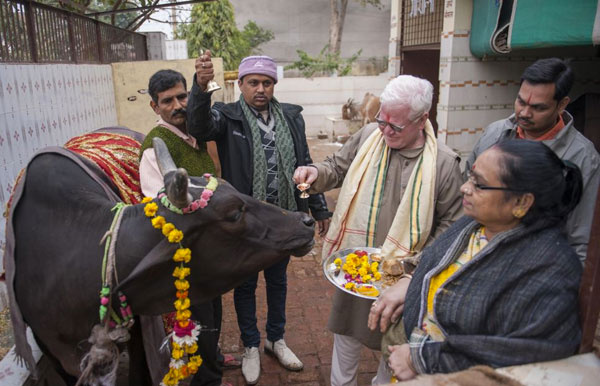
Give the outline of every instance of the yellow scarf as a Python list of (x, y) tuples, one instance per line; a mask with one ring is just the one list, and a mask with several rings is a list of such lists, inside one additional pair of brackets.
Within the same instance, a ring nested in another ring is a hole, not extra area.
[(468, 262), (489, 243), (485, 235), (485, 228), (481, 227), (472, 233), (467, 246), (461, 255), (451, 264), (435, 276), (431, 278), (429, 288), (427, 302), (427, 313), (424, 318), (422, 328), (436, 341), (444, 341), (445, 337), (438, 325), (434, 313), (434, 299), (437, 292), (444, 283), (465, 264)]
[[(380, 130), (375, 130), (360, 148), (348, 171), (341, 189), (330, 228), (324, 240), (322, 255), (323, 259), (338, 250), (349, 247), (374, 246), (378, 216), (384, 189), (390, 151)], [(384, 259), (401, 258), (411, 256), (422, 249), (429, 235), (433, 221), (437, 148), (437, 144), (431, 123), (427, 120), (424, 132), (426, 137), (425, 146), (412, 172), (406, 189), (382, 248)]]

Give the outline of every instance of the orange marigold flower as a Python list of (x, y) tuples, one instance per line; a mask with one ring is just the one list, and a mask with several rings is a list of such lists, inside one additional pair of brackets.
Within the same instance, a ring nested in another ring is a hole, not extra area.
[(190, 306), (190, 299), (188, 298), (184, 298), (186, 299), (179, 299), (174, 302), (175, 309), (179, 311), (182, 310), (188, 309)]
[(191, 357), (190, 358), (190, 363), (193, 363), (198, 365), (199, 366), (201, 365), (203, 361), (200, 355), (195, 355)]
[(180, 371), (183, 377), (185, 378), (189, 376), (190, 374), (189, 370), (187, 365), (183, 365), (180, 369)]
[(176, 229), (174, 225), (175, 224), (169, 223), (165, 223), (162, 228), (162, 232), (164, 236), (168, 237), (169, 233), (175, 229)]
[(200, 367), (203, 361), (200, 355), (196, 355), (191, 357), (188, 363), (188, 367), (190, 371), (190, 373), (194, 374), (197, 372), (199, 365)]
[(158, 209), (158, 205), (157, 204), (153, 202), (150, 202), (146, 204), (144, 208), (144, 212), (147, 217), (154, 217)]
[(188, 346), (185, 348), (185, 352), (187, 352), (189, 354), (194, 354), (197, 350), (198, 352), (198, 344), (195, 343), (190, 346)]
[(189, 292), (187, 291), (177, 291), (176, 293), (176, 297), (179, 299), (183, 299), (188, 297)]
[(172, 351), (172, 355), (171, 355), (173, 359), (178, 360), (182, 358), (184, 354), (185, 354), (183, 349), (179, 348), (180, 349), (173, 349)]
[(190, 261), (191, 257), (191, 250), (188, 248), (181, 248), (177, 249), (172, 259), (176, 262), (182, 262), (187, 263)]
[(179, 381), (177, 378), (176, 369), (171, 368), (168, 373), (164, 376), (163, 381), (164, 384), (168, 386), (173, 386), (177, 385)]
[(189, 354), (194, 354), (198, 349), (198, 345), (195, 343), (194, 343), (191, 345), (186, 347), (186, 352)]
[(160, 229), (165, 225), (166, 221), (164, 217), (162, 216), (155, 216), (151, 221), (152, 224), (154, 228)]
[(179, 230), (175, 229), (169, 233), (167, 237), (168, 237), (169, 242), (173, 243), (177, 243), (181, 241), (183, 238), (183, 232)]
[(184, 321), (189, 319), (191, 316), (191, 311), (188, 309), (180, 311), (178, 311), (176, 313), (176, 320), (180, 321)]
[(178, 291), (186, 291), (189, 289), (190, 285), (188, 281), (186, 280), (176, 280), (175, 282), (175, 286)]
[(189, 275), (190, 275), (191, 271), (189, 267), (176, 267), (173, 272), (173, 276), (179, 278), (177, 279), (182, 280)]

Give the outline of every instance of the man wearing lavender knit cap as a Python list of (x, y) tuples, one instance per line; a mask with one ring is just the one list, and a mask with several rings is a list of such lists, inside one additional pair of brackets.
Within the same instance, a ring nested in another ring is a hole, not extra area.
[[(273, 96), (275, 85), (278, 81), (276, 65), (272, 58), (265, 56), (252, 56), (244, 58), (239, 65), (238, 85), (242, 93), (238, 102), (225, 104), (217, 102), (211, 109), (211, 95), (207, 90), (207, 84), (215, 77), (208, 49), (195, 63), (196, 71), (188, 103), (187, 120), (189, 133), (201, 141), (216, 140), (222, 171), (222, 177), (241, 192), (288, 210), (300, 210), (311, 214), (318, 222), (319, 232), (322, 236), (328, 231), (330, 215), (323, 194), (313, 194), (307, 199), (301, 199), (292, 179), (294, 171), (298, 166), (312, 164), (305, 134), (305, 126), (300, 106), (278, 102)], [(266, 328), (265, 352), (274, 355), (285, 368), (296, 371), (303, 369), (303, 364), (286, 344), (283, 338), (286, 320), (285, 311), (288, 258), (264, 270), (268, 310)], [(254, 275), (234, 290), (234, 300), (241, 336), (245, 349), (242, 364), (242, 372), (248, 384), (257, 384), (260, 374), (260, 334), (257, 326), (255, 293), (257, 285), (258, 275)]]

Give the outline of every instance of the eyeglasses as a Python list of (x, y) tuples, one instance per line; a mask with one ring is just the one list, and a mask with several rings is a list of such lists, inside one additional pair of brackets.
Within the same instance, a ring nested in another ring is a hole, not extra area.
[(422, 115), (406, 124), (402, 126), (399, 126), (386, 121), (379, 118), (380, 117), (381, 109), (377, 114), (375, 118), (376, 122), (377, 122), (380, 129), (383, 130), (388, 126), (394, 131), (396, 132), (400, 132), (406, 128), (406, 127), (415, 122), (419, 120), (422, 116)]
[(483, 185), (476, 182), (476, 177), (471, 171), (467, 171), (467, 181), (472, 184), (475, 188), (477, 190), (491, 190), (512, 191), (521, 192), (524, 190), (505, 187), (496, 187)]

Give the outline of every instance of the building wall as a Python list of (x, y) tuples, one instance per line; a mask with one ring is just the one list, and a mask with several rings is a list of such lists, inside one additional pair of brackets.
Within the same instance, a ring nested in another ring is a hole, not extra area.
[(164, 60), (168, 59), (166, 55), (167, 54), (166, 41), (167, 35), (163, 32), (146, 32), (143, 34), (147, 36), (146, 43), (148, 54), (148, 60)]
[(579, 49), (569, 48), (556, 48), (543, 51), (539, 50), (521, 53), (512, 53), (507, 56), (479, 59), (471, 54), (469, 44), (472, 10), (472, 0), (445, 0), (444, 24), (441, 41), (440, 64), (440, 91), (438, 108), (438, 137), (461, 154), (468, 155), (486, 126), (494, 121), (505, 118), (513, 113), (513, 106), (519, 87), (521, 75), (524, 69), (539, 58), (555, 56), (571, 60), (571, 64), (576, 74), (576, 82), (570, 96), (572, 100), (586, 92), (600, 92), (600, 59), (595, 55), (592, 47)]
[[(98, 128), (117, 125), (117, 118), (114, 100), (111, 66), (107, 65), (79, 65), (63, 64), (41, 65), (25, 65), (3, 64), (0, 68), (0, 207), (4, 210), (13, 188), (16, 176), (29, 160), (39, 149), (49, 146), (61, 146), (70, 138)], [(0, 265), (4, 250), (5, 222), (3, 218), (0, 222)]]
[(179, 40), (168, 40), (164, 43), (166, 43), (166, 55), (165, 60), (173, 60), (188, 59), (187, 44), (186, 40), (177, 39)]
[[(305, 121), (307, 136), (316, 136), (321, 132), (326, 132), (330, 123), (327, 117), (341, 118), (342, 106), (351, 98), (360, 105), (365, 93), (369, 92), (379, 96), (389, 80), (386, 74), (378, 76), (316, 77), (312, 79), (296, 78), (284, 78), (279, 80), (275, 87), (275, 97), (281, 102), (297, 104), (303, 107), (302, 115)], [(239, 88), (236, 83), (233, 87), (233, 101), (238, 101), (240, 93)]]
[[(319, 0), (280, 0), (276, 1), (266, 0), (230, 0), (234, 8), (238, 28), (242, 29), (249, 20), (253, 20), (261, 27), (273, 31), (275, 39), (261, 46), (264, 53), (274, 58), (277, 62), (284, 63), (292, 62), (298, 59), (297, 48), (316, 56), (329, 40), (329, 26), (330, 10), (329, 1)], [(388, 55), (388, 44), (390, 32), (390, 0), (382, 0), (382, 9), (380, 10), (372, 6), (361, 7), (358, 1), (353, 0), (348, 2), (346, 18), (343, 32), (341, 52), (343, 57), (348, 57), (362, 48), (361, 58), (380, 57)]]
[[(151, 98), (147, 91), (149, 79), (154, 73), (162, 69), (170, 69), (181, 72), (186, 79), (188, 90), (191, 88), (195, 71), (195, 59), (187, 59), (183, 60), (158, 61), (124, 62), (111, 64), (113, 73), (115, 105), (119, 124), (140, 132), (146, 134), (153, 128), (158, 117), (149, 106)], [(215, 81), (224, 87), (222, 58), (212, 58), (215, 71)], [(214, 92), (213, 101), (223, 101), (223, 90)]]

